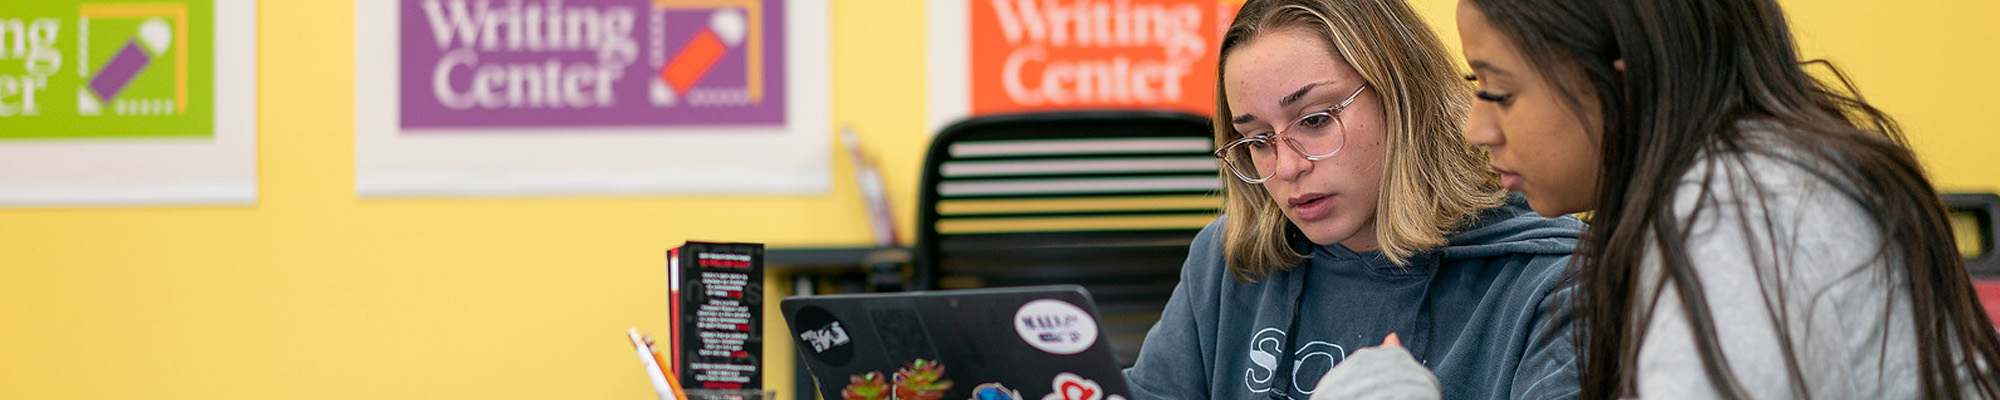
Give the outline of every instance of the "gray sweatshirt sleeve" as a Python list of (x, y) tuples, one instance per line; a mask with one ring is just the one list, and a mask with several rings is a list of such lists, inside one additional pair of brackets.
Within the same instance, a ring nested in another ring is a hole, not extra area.
[[(1677, 191), (1673, 209), (1688, 231), (1686, 248), (1730, 375), (1749, 398), (1912, 398), (1916, 397), (1913, 332), (1906, 289), (1895, 283), (1881, 257), (1881, 237), (1870, 224), (1868, 213), (1820, 179), (1793, 165), (1754, 157), (1746, 163), (1708, 163), (1689, 173), (1692, 178), (1712, 167), (1722, 169), (1705, 193), (1689, 178)], [(1678, 290), (1671, 282), (1660, 289), (1638, 356), (1636, 376), (1639, 397), (1658, 399), (1717, 399), (1723, 385), (1710, 379)], [(1655, 282), (1663, 276), (1658, 245), (1649, 243), (1648, 254), (1638, 270), (1639, 282)], [(1640, 291), (1638, 299), (1654, 298), (1654, 294)]]
[(1210, 394), (1210, 372), (1213, 368), (1212, 345), (1215, 335), (1214, 317), (1219, 306), (1216, 287), (1225, 278), (1216, 234), (1223, 220), (1219, 219), (1195, 237), (1182, 271), (1181, 280), (1176, 286), (1158, 322), (1148, 333), (1135, 364), (1124, 372), (1135, 400), (1160, 399), (1188, 399), (1207, 398)]
[(1442, 397), (1439, 383), (1432, 371), (1417, 362), (1407, 350), (1401, 347), (1372, 347), (1356, 351), (1324, 375), (1318, 382), (1310, 400), (1355, 399), (1400, 400), (1436, 400)]

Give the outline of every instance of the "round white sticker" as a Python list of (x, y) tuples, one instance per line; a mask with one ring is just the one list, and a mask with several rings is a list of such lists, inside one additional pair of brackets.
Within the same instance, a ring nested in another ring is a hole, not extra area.
[(1045, 352), (1066, 355), (1079, 353), (1088, 349), (1095, 343), (1098, 336), (1098, 328), (1095, 320), (1082, 309), (1068, 302), (1052, 299), (1042, 299), (1027, 303), (1018, 310), (1014, 318), (1014, 324), (1020, 337), (1030, 345)]

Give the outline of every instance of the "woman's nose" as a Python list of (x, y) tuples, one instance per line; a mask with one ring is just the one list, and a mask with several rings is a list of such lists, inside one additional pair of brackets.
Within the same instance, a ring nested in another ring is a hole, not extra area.
[(1305, 157), (1296, 146), (1294, 141), (1288, 138), (1280, 140), (1279, 146), (1274, 149), (1276, 154), (1275, 173), (1272, 179), (1293, 179), (1313, 168), (1313, 161)]
[(1464, 133), (1467, 143), (1476, 146), (1490, 149), (1504, 144), (1504, 138), (1498, 125), (1494, 113), (1493, 106), (1483, 101), (1474, 101), (1468, 116), (1464, 129)]

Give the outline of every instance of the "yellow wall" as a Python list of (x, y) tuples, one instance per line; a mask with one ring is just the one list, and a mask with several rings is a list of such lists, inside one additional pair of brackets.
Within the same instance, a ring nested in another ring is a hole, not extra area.
[[(2000, 61), (2000, 27), (1993, 22), (2000, 17), (2000, 2), (1967, 0), (1896, 2), (1857, 0), (1780, 0), (1807, 59), (1822, 58), (1833, 62), (1856, 83), (1867, 100), (1899, 120), (1936, 185), (1945, 191), (2000, 192), (2000, 129), (1987, 118), (2000, 99), (2000, 81), (1989, 70)], [(1449, 46), (1458, 47), (1455, 20), (1456, 0), (1409, 0), (1438, 27)]]
[[(628, 327), (664, 332), (663, 249), (689, 239), (761, 241), (780, 246), (861, 244), (867, 240), (865, 221), (843, 154), (835, 153), (834, 190), (821, 196), (361, 201), (353, 194), (352, 4), (345, 1), (263, 1), (259, 19), (259, 163), (261, 199), (255, 207), (0, 210), (0, 399), (645, 399), (651, 394), (621, 333)], [(2000, 84), (1984, 70), (1999, 63), (2000, 3), (1981, 1), (1887, 2), (1852, 0), (1787, 1), (1810, 54), (1829, 56), (1848, 70), (1875, 104), (1902, 118), (1938, 183), (1951, 190), (2000, 191), (2000, 138), (1984, 120)], [(921, 1), (840, 0), (832, 7), (835, 122), (855, 125), (881, 162), (907, 229), (925, 133)], [(1451, 0), (1415, 0), (1451, 36)]]

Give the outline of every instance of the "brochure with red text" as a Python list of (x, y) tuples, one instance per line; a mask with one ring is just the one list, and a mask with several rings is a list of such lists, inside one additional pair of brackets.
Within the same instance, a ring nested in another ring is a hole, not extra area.
[(671, 363), (683, 386), (692, 389), (761, 389), (763, 244), (753, 243), (690, 242), (668, 251), (668, 272)]

